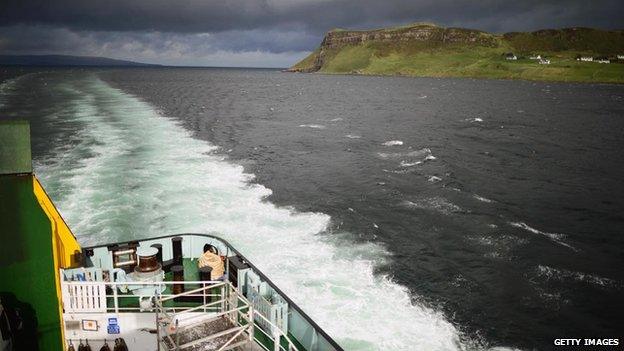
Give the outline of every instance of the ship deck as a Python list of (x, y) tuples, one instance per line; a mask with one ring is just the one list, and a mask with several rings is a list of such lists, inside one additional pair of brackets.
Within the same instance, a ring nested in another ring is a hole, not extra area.
[[(185, 281), (200, 281), (197, 259), (183, 258), (184, 278)], [(138, 296), (129, 291), (126, 293), (117, 292), (119, 297), (125, 296), (128, 297), (133, 296), (137, 297), (136, 299), (128, 298), (118, 298), (118, 306), (121, 308), (139, 308), (139, 301)], [(190, 301), (170, 300), (165, 303), (164, 307), (189, 307), (197, 305), (197, 302)], [(202, 287), (198, 284), (185, 284), (184, 289), (189, 290)], [(172, 295), (173, 293), (171, 285), (167, 285), (165, 289), (162, 293), (164, 295)], [(167, 272), (163, 280), (169, 282), (173, 281), (173, 273)], [(107, 304), (111, 307), (114, 303), (114, 297), (107, 297)], [(211, 294), (219, 294), (219, 289), (215, 289)]]

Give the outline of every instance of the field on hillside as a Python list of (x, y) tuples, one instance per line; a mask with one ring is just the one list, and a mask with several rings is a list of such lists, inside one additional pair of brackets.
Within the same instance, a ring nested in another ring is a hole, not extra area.
[(521, 58), (516, 61), (507, 61), (502, 54), (512, 50), (503, 46), (496, 48), (455, 46), (447, 46), (436, 48), (426, 48), (419, 45), (406, 45), (395, 47), (373, 43), (363, 45), (347, 46), (337, 50), (328, 50), (320, 72), (327, 73), (418, 76), (435, 77), (467, 77), (558, 81), (624, 83), (624, 62), (615, 62), (608, 64), (592, 62), (581, 62), (574, 59), (576, 52), (539, 53), (550, 59), (551, 65), (541, 65), (535, 60)]

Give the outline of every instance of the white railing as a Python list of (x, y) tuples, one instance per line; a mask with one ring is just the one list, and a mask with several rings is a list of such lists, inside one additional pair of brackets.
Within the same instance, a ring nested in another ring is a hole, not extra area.
[[(271, 300), (257, 293), (251, 300), (255, 309), (263, 318), (256, 318), (256, 322), (267, 331), (271, 331), (274, 327), (271, 325), (276, 325), (281, 331), (288, 330), (287, 315), (288, 317), (288, 305), (284, 303), (272, 303)], [(267, 324), (266, 320), (272, 321)]]
[(61, 288), (65, 311), (73, 313), (84, 312), (106, 312), (107, 305), (106, 296), (106, 287), (104, 283), (96, 282), (97, 283), (85, 284), (62, 284)]
[[(269, 351), (278, 351), (282, 350), (287, 351), (299, 351), (298, 349), (289, 337), (284, 333), (274, 324), (261, 314), (254, 310), (254, 317), (258, 317), (264, 321), (268, 325), (272, 331), (272, 335), (269, 335), (269, 333), (261, 328), (257, 328), (260, 332), (268, 337), (272, 342), (275, 349), (271, 350), (264, 345), (260, 342), (257, 343), (265, 350)], [(281, 338), (285, 339), (287, 343), (287, 348), (284, 348), (281, 344)], [(259, 339), (254, 337), (255, 339), (259, 341)]]
[[(76, 314), (81, 313), (90, 313), (107, 312), (111, 313), (128, 312), (139, 312), (147, 310), (140, 306), (140, 300), (154, 296), (155, 294), (141, 295), (135, 295), (131, 293), (120, 293), (118, 288), (125, 288), (128, 286), (150, 288), (154, 288), (154, 292), (162, 290), (169, 286), (181, 285), (186, 286), (198, 286), (205, 287), (210, 290), (217, 285), (224, 283), (220, 281), (182, 281), (178, 282), (174, 281), (152, 282), (101, 282), (79, 281), (62, 281), (61, 288), (63, 299), (63, 307), (66, 313)], [(219, 297), (219, 294), (202, 292), (183, 295), (193, 297), (201, 297), (205, 301), (211, 298)], [(157, 294), (159, 296), (163, 298), (179, 296), (171, 294)], [(179, 309), (174, 306), (164, 307), (171, 310)], [(112, 292), (110, 295), (105, 292), (108, 286)], [(135, 307), (132, 302), (137, 302)], [(112, 300), (110, 305), (108, 299)]]

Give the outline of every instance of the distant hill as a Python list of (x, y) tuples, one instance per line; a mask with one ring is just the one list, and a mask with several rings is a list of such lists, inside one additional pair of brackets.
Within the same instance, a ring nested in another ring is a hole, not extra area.
[(76, 56), (64, 55), (0, 55), (0, 65), (40, 66), (159, 66), (157, 65), (129, 61), (120, 60), (102, 57)]
[[(335, 29), (327, 33), (318, 49), (288, 70), (294, 72), (308, 72), (421, 76), (438, 77), (471, 77), (564, 81), (624, 83), (624, 31), (610, 31), (588, 28), (570, 28), (499, 34), (464, 28), (446, 28), (427, 23), (416, 23), (408, 26), (362, 31)], [(588, 62), (576, 60), (580, 56), (607, 58), (611, 63)], [(546, 60), (535, 59), (538, 55)]]

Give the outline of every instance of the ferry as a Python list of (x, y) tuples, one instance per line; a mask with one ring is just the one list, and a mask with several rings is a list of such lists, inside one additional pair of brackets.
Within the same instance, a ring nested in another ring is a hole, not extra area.
[[(343, 349), (256, 266), (227, 241), (213, 233), (179, 233), (141, 240), (109, 243), (88, 247), (81, 246), (33, 172), (31, 159), (30, 126), (26, 121), (0, 121), (0, 305), (1, 351), (21, 350), (113, 351), (198, 350), (338, 351)], [(200, 264), (204, 257), (217, 257), (216, 266)]]

